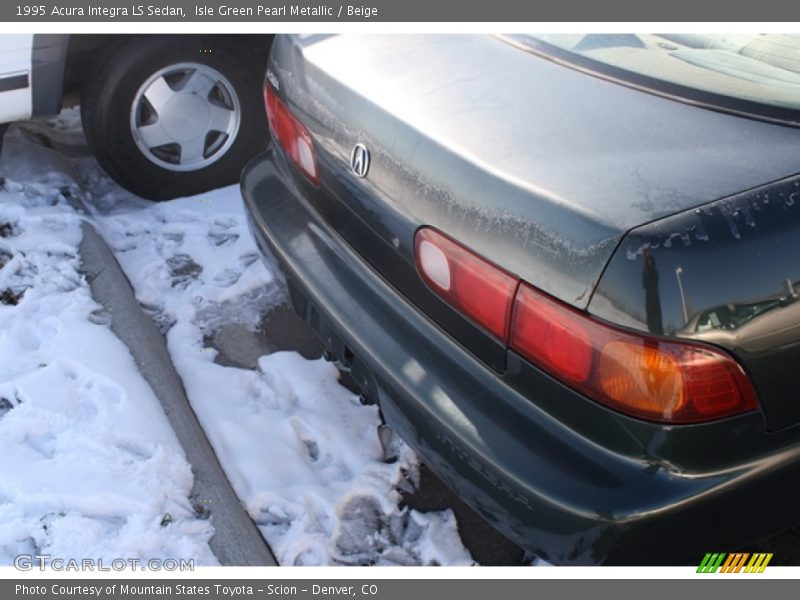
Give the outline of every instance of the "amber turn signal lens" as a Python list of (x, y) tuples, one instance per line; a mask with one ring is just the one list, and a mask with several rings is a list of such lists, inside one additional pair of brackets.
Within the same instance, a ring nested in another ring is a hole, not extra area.
[(634, 410), (637, 414), (660, 418), (668, 418), (680, 410), (686, 401), (681, 370), (675, 358), (655, 347), (624, 341), (615, 341), (608, 344), (601, 352), (597, 370), (597, 378), (600, 389), (609, 400)]
[(726, 416), (754, 409), (756, 405), (755, 394), (743, 371), (735, 361), (715, 349), (654, 339), (634, 340), (630, 339), (610, 341), (600, 350), (596, 374), (598, 399), (611, 406), (637, 416), (660, 421), (695, 422)]

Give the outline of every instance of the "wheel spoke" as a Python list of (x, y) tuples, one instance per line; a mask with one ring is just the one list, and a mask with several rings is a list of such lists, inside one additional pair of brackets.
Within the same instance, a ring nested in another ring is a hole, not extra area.
[(185, 142), (180, 142), (181, 153), (180, 160), (180, 164), (186, 164), (201, 161), (204, 159), (205, 147), (205, 136), (201, 136)]
[(209, 104), (210, 121), (209, 122), (208, 131), (213, 131), (228, 134), (231, 127), (231, 123), (233, 115), (233, 111), (224, 108), (213, 104)]
[(163, 76), (155, 79), (148, 87), (144, 94), (145, 97), (157, 114), (160, 113), (168, 100), (174, 96), (176, 92), (169, 86)]
[(189, 74), (187, 79), (183, 86), (181, 91), (193, 93), (204, 99), (207, 99), (211, 91), (216, 86), (216, 81), (208, 75), (195, 69)]
[(146, 145), (150, 149), (169, 144), (174, 142), (167, 133), (160, 122), (155, 122), (155, 123), (139, 127), (138, 132), (139, 136)]

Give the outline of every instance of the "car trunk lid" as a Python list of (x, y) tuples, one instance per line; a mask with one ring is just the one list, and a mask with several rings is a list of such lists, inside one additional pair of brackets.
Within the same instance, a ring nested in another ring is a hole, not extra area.
[[(482, 255), (565, 302), (585, 309), (597, 280), (623, 234), (634, 227), (800, 171), (797, 130), (701, 109), (601, 80), (552, 63), (489, 36), (305, 36), (279, 39), (269, 67), (282, 95), (302, 117), (317, 145), (324, 187), (349, 215), (363, 222), (391, 250), (411, 262), (414, 232), (421, 223), (437, 227)], [(363, 179), (350, 172), (350, 157), (355, 144), (364, 144), (371, 156), (369, 171)]]

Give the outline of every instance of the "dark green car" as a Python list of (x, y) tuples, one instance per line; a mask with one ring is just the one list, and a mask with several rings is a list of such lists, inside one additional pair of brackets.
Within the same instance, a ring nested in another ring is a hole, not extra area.
[[(351, 370), (366, 396), (378, 403), (384, 418), (438, 475), (502, 533), (548, 561), (561, 564), (660, 564), (699, 557), (711, 550), (729, 551), (800, 521), (800, 400), (792, 371), (800, 364), (800, 326), (796, 314), (800, 261), (800, 42), (793, 36), (676, 36), (638, 35), (514, 36), (301, 36), (276, 38), (265, 79), (265, 98), (273, 142), (243, 173), (242, 189), (255, 238), (265, 255), (281, 264), (296, 311), (312, 325), (339, 362)], [(722, 313), (741, 315), (735, 327)]]

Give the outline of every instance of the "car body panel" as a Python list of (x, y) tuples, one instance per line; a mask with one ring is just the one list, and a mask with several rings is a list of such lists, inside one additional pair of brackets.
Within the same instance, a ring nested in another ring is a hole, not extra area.
[(37, 116), (57, 114), (61, 110), (64, 93), (65, 81), (65, 72), (69, 47), (72, 36), (68, 34), (36, 34), (33, 39), (32, 56), (32, 74), (31, 78), (32, 92), (32, 105), (31, 110), (32, 116)]
[[(666, 282), (658, 294), (643, 292), (644, 260), (658, 249), (657, 263), (697, 271), (731, 253), (724, 276), (736, 280), (718, 287), (728, 295), (698, 309), (745, 300), (773, 302), (778, 278), (771, 275), (753, 286), (754, 297), (735, 295), (747, 286), (741, 270), (755, 268), (748, 254), (762, 250), (772, 269), (797, 282), (792, 178), (800, 169), (800, 130), (704, 109), (597, 79), (532, 55), (493, 37), (460, 36), (278, 36), (268, 64), (267, 83), (311, 134), (320, 182), (304, 177), (277, 145), (250, 164), (242, 176), (242, 191), (254, 236), (268, 261), (273, 252), (286, 276), (295, 310), (315, 328), (330, 351), (351, 370), (365, 395), (378, 401), (385, 419), (432, 469), (499, 530), (547, 560), (569, 564), (677, 562), (712, 545), (732, 548), (795, 523), (800, 427), (779, 418), (791, 396), (756, 383), (763, 401), (757, 410), (715, 421), (677, 426), (631, 418), (576, 393), (510, 349), (432, 293), (419, 276), (413, 256), (414, 235), (421, 225), (435, 227), (500, 267), (581, 310), (622, 327), (669, 337), (685, 337), (690, 317), (675, 323), (676, 295)], [(369, 171), (356, 175), (349, 167), (354, 145), (363, 143), (370, 153)], [(734, 353), (749, 370), (770, 377), (767, 358), (755, 367), (720, 339), (705, 339)], [(697, 255), (692, 262), (673, 263), (685, 237)], [(775, 203), (754, 216), (754, 201), (766, 192)], [(647, 310), (654, 297), (663, 303), (657, 328)], [(738, 242), (731, 225), (747, 228)], [(703, 285), (711, 290), (715, 279), (708, 274)]]
[[(800, 470), (796, 430), (765, 436), (761, 414), (751, 413), (710, 424), (670, 428), (623, 417), (580, 396), (513, 354), (506, 376), (498, 376), (423, 315), (358, 255), (294, 185), (284, 157), (274, 150), (250, 163), (243, 174), (242, 189), (250, 225), (259, 246), (270, 262), (276, 259), (286, 277), (296, 311), (317, 330), (325, 344), (348, 369), (365, 393), (377, 399), (386, 420), (460, 496), (502, 532), (548, 561), (567, 564), (623, 563), (628, 564), (680, 562), (712, 543), (734, 548), (765, 528), (785, 528), (795, 517), (794, 494), (772, 494), (779, 481), (794, 481)], [(641, 551), (643, 542), (658, 540), (645, 555)]]
[(1, 34), (0, 39), (0, 124), (40, 116), (57, 114), (61, 110), (63, 100), (67, 53), (71, 36), (67, 34)]
[(773, 430), (800, 422), (800, 400), (796, 392), (797, 384), (790, 375), (800, 362), (800, 304), (797, 300), (800, 281), (800, 177), (793, 177), (639, 227), (628, 234), (615, 253), (601, 279), (589, 306), (589, 312), (603, 319), (635, 329), (665, 336), (705, 341), (727, 349), (738, 358), (750, 374), (767, 418), (768, 429)]
[(2, 34), (0, 38), (0, 123), (29, 118), (32, 113), (32, 106), (30, 80), (32, 65), (33, 34)]
[[(440, 228), (456, 239), (467, 240), (472, 249), (547, 292), (583, 309), (604, 267), (625, 232), (641, 224), (800, 172), (799, 130), (708, 111), (584, 75), (487, 36), (352, 36), (285, 36), (276, 41), (269, 67), (281, 95), (312, 133), (331, 193), (407, 261), (411, 258), (412, 236), (419, 222)], [(372, 156), (369, 175), (362, 180), (348, 172), (350, 152), (356, 143), (365, 143)], [(381, 222), (376, 221), (374, 202), (380, 202)]]

